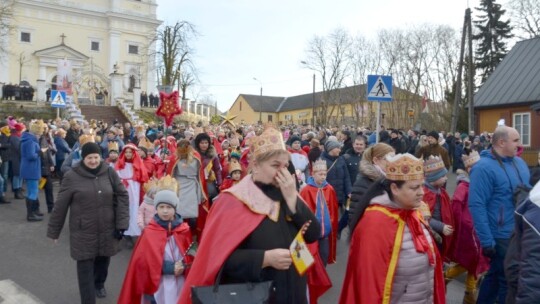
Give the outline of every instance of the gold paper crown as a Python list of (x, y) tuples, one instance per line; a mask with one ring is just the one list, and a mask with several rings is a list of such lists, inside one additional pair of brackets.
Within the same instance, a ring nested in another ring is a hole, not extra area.
[(233, 158), (230, 162), (229, 165), (229, 169), (228, 167), (229, 174), (231, 174), (235, 171), (242, 171), (241, 165), (240, 164), (237, 160)]
[(408, 153), (403, 154), (398, 154), (394, 156), (386, 156), (387, 161), (386, 176), (387, 179), (395, 181), (402, 181), (419, 180), (424, 179), (424, 173), (423, 162), (419, 159)]
[(421, 213), (424, 218), (431, 218), (431, 214), (429, 206), (424, 202), (422, 201), (420, 204), (419, 208), (418, 206), (418, 211)]
[(312, 169), (313, 172), (318, 171), (327, 171), (327, 164), (325, 160), (319, 159), (320, 160), (316, 160), (313, 164)]
[(144, 182), (143, 188), (145, 193), (149, 193), (152, 189), (156, 189), (158, 186), (158, 180), (156, 179), (152, 179), (145, 183)]
[(465, 167), (472, 167), (476, 162), (480, 160), (480, 156), (478, 152), (475, 150), (474, 150), (468, 155), (462, 155), (462, 159), (464, 163)]
[(274, 150), (286, 150), (282, 135), (279, 131), (272, 127), (268, 127), (261, 135), (254, 137), (250, 138), (250, 147), (254, 156), (256, 157), (264, 153)]
[(85, 143), (90, 142), (95, 142), (94, 136), (88, 134), (84, 134), (79, 136), (79, 143), (81, 148)]
[(43, 120), (35, 120), (30, 122), (29, 129), (31, 133), (37, 135), (41, 135), (44, 131), (46, 126)]
[(138, 136), (142, 133), (143, 136), (145, 133), (145, 129), (144, 125), (138, 125), (136, 126), (135, 127), (136, 135)]
[(139, 147), (143, 147), (147, 149), (148, 150), (154, 150), (154, 146), (152, 142), (151, 142), (145, 137), (140, 139), (138, 145)]
[(446, 168), (445, 167), (444, 163), (440, 157), (431, 155), (428, 159), (424, 161), (424, 170), (425, 174), (426, 174), (437, 171), (441, 169)]
[(114, 151), (119, 152), (119, 145), (117, 141), (109, 141), (108, 144), (108, 150), (109, 152)]
[(177, 180), (170, 175), (166, 175), (158, 180), (157, 185), (158, 191), (163, 190), (170, 190), (176, 193), (178, 193), (178, 185), (179, 187)]

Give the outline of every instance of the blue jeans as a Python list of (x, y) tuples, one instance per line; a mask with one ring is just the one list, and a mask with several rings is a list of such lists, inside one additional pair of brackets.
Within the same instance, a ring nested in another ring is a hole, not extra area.
[(504, 269), (504, 261), (509, 245), (510, 239), (495, 239), (496, 245), (495, 244), (496, 256), (490, 260), (490, 267), (481, 284), (477, 302), (479, 304), (494, 304), (498, 299), (498, 304), (505, 304), (507, 289), (507, 284)]
[(13, 176), (12, 179), (12, 188), (15, 190), (17, 190), (21, 188), (22, 186), (22, 178), (21, 180), (20, 176)]
[(319, 254), (322, 260), (325, 267), (326, 267), (330, 252), (329, 244), (329, 240), (328, 236), (318, 240), (319, 252)]
[(35, 179), (29, 180), (30, 179), (26, 180), (27, 188), (27, 195), (26, 195), (29, 200), (37, 200), (39, 191), (38, 186), (39, 180), (33, 180)]
[(4, 161), (0, 167), (0, 173), (2, 177), (3, 181), (2, 187), (0, 191), (2, 191), (2, 193), (5, 193), (7, 190), (7, 186), (9, 178), (9, 174), (8, 176), (9, 170), (9, 163), (8, 161)]

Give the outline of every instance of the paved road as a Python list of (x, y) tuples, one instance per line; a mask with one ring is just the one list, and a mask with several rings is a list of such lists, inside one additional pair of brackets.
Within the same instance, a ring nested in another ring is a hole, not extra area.
[[(8, 304), (13, 303), (24, 303), (19, 301), (2, 301), (5, 297), (3, 292), (14, 292), (25, 293), (9, 284), (13, 282), (42, 302), (54, 304), (71, 304), (79, 302), (75, 262), (70, 258), (68, 240), (69, 232), (66, 226), (57, 245), (45, 236), (49, 216), (45, 215), (45, 221), (34, 223), (28, 223), (25, 218), (25, 211), (24, 200), (12, 200), (12, 194), (8, 193), (7, 198), (13, 201), (11, 205), (0, 205), (0, 245), (1, 254), (0, 265), (0, 302)], [(109, 295), (106, 299), (98, 299), (98, 304), (115, 303), (119, 293), (131, 251), (124, 248), (119, 254), (112, 258), (106, 287)], [(337, 304), (345, 271), (348, 249), (345, 230), (342, 239), (338, 244), (338, 264), (328, 265), (328, 272), (335, 286), (323, 296), (320, 303)], [(463, 282), (458, 281), (450, 283), (447, 295), (448, 303), (461, 303), (463, 292)], [(449, 175), (448, 190), (453, 193), (455, 176)], [(40, 201), (44, 202), (43, 192)], [(42, 210), (46, 208), (42, 202)]]

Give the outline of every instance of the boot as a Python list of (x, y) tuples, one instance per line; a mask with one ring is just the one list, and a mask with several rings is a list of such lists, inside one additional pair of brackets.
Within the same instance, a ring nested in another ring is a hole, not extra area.
[(14, 191), (15, 195), (14, 196), (15, 199), (23, 199), (25, 198), (22, 192), (22, 189), (20, 188), (15, 190)]
[(12, 203), (10, 201), (6, 201), (4, 195), (0, 193), (0, 204), (8, 204)]
[(42, 217), (44, 214), (40, 212), (39, 208), (40, 206), (39, 199), (35, 199), (37, 200), (33, 200), (33, 210), (34, 214), (40, 217)]
[(475, 291), (465, 291), (465, 292), (462, 304), (475, 304), (477, 301), (476, 297), (477, 299), (476, 293)]
[(38, 221), (42, 221), (42, 217), (40, 217), (35, 214), (34, 215), (33, 206), (33, 201), (27, 198), (26, 201), (27, 217), (27, 221), (32, 222)]

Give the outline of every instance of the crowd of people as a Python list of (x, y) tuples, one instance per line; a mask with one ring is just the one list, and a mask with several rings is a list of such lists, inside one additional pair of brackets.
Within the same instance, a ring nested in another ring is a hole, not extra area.
[[(341, 289), (340, 303), (445, 303), (445, 284), (466, 271), (464, 303), (520, 303), (540, 301), (540, 244), (538, 236), (540, 204), (540, 153), (537, 166), (529, 169), (521, 157), (520, 135), (514, 128), (499, 125), (493, 133), (467, 134), (381, 128), (379, 134), (367, 128), (291, 126), (235, 126), (228, 124), (205, 126), (178, 124), (165, 128), (160, 124), (132, 125), (97, 121), (36, 120), (24, 121), (9, 116), (0, 123), (0, 204), (8, 204), (7, 189), (10, 183), (14, 199), (25, 199), (28, 222), (43, 221), (38, 192), (43, 188), (49, 219), (47, 236), (57, 242), (69, 213), (71, 257), (76, 260), (81, 303), (92, 303), (108, 295), (105, 286), (110, 259), (121, 246), (133, 250), (118, 303), (192, 303), (200, 296), (196, 287), (249, 282), (270, 287), (267, 296), (268, 303), (313, 303), (332, 286), (325, 267), (337, 262), (337, 243), (348, 230), (342, 241), (349, 242), (349, 256), (343, 286), (333, 286)], [(289, 247), (301, 237), (313, 258), (313, 264), (304, 274)], [(446, 190), (450, 171), (457, 174), (456, 190), (451, 196)]]

